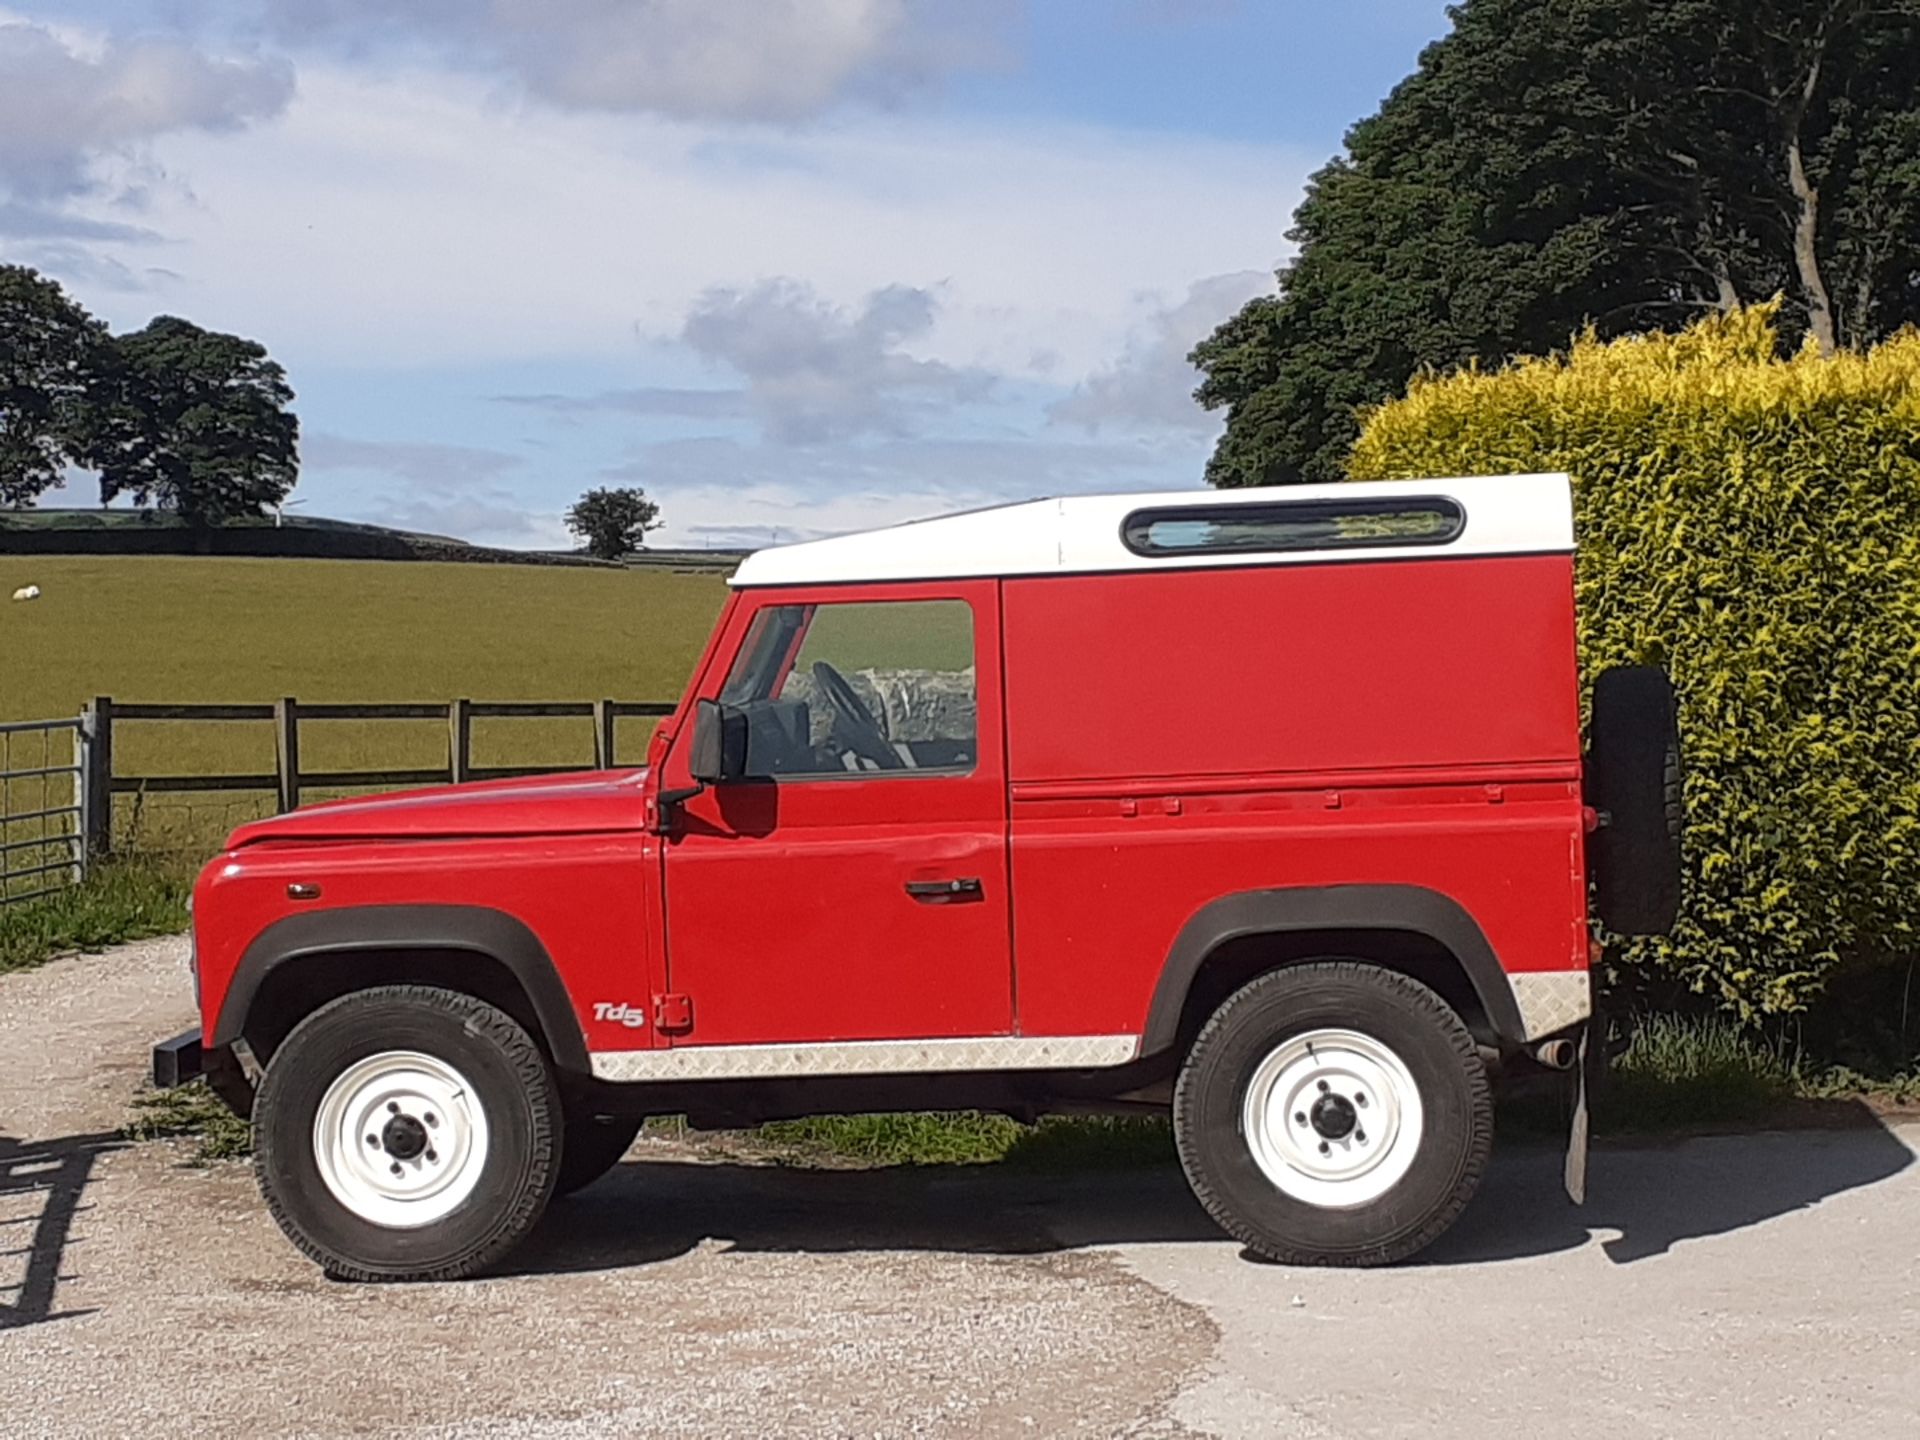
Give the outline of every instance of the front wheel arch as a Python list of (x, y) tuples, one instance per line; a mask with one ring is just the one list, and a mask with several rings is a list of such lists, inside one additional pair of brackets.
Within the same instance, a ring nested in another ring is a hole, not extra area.
[(369, 906), (323, 910), (287, 917), (267, 927), (249, 944), (228, 985), (207, 1047), (229, 1047), (242, 1039), (262, 1063), (305, 1016), (345, 994), (382, 985), (416, 984), (468, 994), (509, 1014), (540, 1044), (556, 1069), (569, 1078), (585, 1078), (591, 1072), (584, 1034), (556, 967), (541, 942), (525, 924), (501, 911), (461, 906)]

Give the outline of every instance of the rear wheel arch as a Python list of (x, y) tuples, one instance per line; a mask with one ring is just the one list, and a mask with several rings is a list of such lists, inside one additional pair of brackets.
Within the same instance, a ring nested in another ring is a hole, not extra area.
[(584, 1035), (557, 969), (538, 937), (518, 918), (481, 906), (366, 906), (315, 911), (286, 917), (263, 930), (249, 945), (228, 986), (208, 1044), (219, 1048), (243, 1039), (263, 1063), (300, 1020), (327, 1003), (353, 991), (395, 984), (424, 985), (471, 995), (511, 1015), (539, 1042), (558, 1071), (583, 1078), (590, 1070)]
[(1277, 969), (1332, 958), (1355, 959), (1406, 975), (1431, 988), (1488, 1041), (1504, 1050), (1520, 1045), (1526, 1033), (1509, 978), (1479, 925), (1461, 905), (1438, 891), (1412, 885), (1337, 885), (1244, 891), (1219, 897), (1195, 912), (1176, 937), (1155, 990), (1140, 1050), (1147, 1056), (1187, 1043), (1222, 1000), (1258, 976)]

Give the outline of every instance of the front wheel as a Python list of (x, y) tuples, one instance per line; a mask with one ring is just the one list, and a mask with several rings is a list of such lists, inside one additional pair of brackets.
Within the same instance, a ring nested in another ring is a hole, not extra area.
[(513, 1017), (471, 996), (424, 986), (385, 986), (337, 998), (303, 1020), (274, 1052), (255, 1103), (256, 1174), (269, 1209), (289, 1240), (334, 1277), (358, 1280), (451, 1280), (475, 1274), (498, 1262), (532, 1230), (553, 1192), (559, 1162), (561, 1109), (551, 1069), (537, 1044)]
[(1429, 988), (1406, 976), (1355, 962), (1319, 962), (1271, 972), (1226, 999), (1198, 1034), (1175, 1086), (1175, 1143), (1195, 1194), (1220, 1225), (1257, 1254), (1283, 1263), (1358, 1266), (1394, 1263), (1426, 1247), (1454, 1221), (1477, 1187), (1492, 1143), (1491, 1091), (1475, 1043), (1457, 1014)]

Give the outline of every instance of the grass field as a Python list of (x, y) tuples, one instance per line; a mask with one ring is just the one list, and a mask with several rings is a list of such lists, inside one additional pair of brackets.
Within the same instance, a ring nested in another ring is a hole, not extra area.
[[(671, 700), (677, 698), (726, 593), (720, 575), (499, 565), (162, 557), (0, 557), (0, 594), (32, 582), (43, 591), (38, 601), (0, 605), (0, 720), (74, 715), (95, 694), (126, 702), (262, 702), (290, 694), (304, 701), (585, 700)], [(260, 723), (172, 724), (131, 722), (115, 728), (116, 769), (124, 773), (188, 774), (272, 770), (272, 727)], [(445, 727), (430, 722), (368, 721), (303, 724), (302, 768), (338, 770), (444, 765)], [(589, 722), (497, 719), (475, 722), (475, 765), (590, 763)], [(265, 808), (268, 797), (155, 797), (141, 808), (142, 829), (168, 845), (212, 841), (232, 821)], [(644, 750), (649, 721), (629, 720), (619, 734), (619, 759), (635, 762)]]

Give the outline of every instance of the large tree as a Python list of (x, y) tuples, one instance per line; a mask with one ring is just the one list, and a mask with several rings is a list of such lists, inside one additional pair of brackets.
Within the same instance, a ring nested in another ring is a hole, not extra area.
[(1254, 300), (1194, 351), (1203, 405), (1227, 408), (1228, 428), (1207, 468), (1210, 482), (1228, 486), (1341, 478), (1357, 407), (1396, 395), (1415, 371), (1552, 351), (1590, 323), (1604, 337), (1679, 324), (1701, 313), (1785, 293), (1785, 340), (1811, 336), (1823, 348), (1866, 345), (1920, 316), (1920, 0), (1464, 0), (1451, 9), (1454, 25), (1375, 114), (1350, 131), (1346, 153), (1314, 176), (1289, 237), (1300, 246), (1275, 295)]
[(181, 319), (162, 315), (137, 332), (117, 337), (98, 385), (86, 460), (100, 475), (102, 504), (124, 494), (140, 505), (172, 511), (194, 526), (214, 526), (234, 517), (257, 515), (282, 502), (297, 478), (297, 419), (287, 408), (293, 397), (282, 369), (257, 342), (207, 330)]
[(569, 530), (584, 541), (590, 554), (603, 559), (618, 559), (643, 547), (646, 532), (661, 524), (658, 504), (646, 497), (644, 490), (636, 487), (590, 489), (566, 512), (565, 522)]
[(105, 327), (66, 295), (57, 283), (24, 266), (0, 265), (0, 508), (26, 505), (60, 480), (76, 449), (90, 386), (106, 339)]

